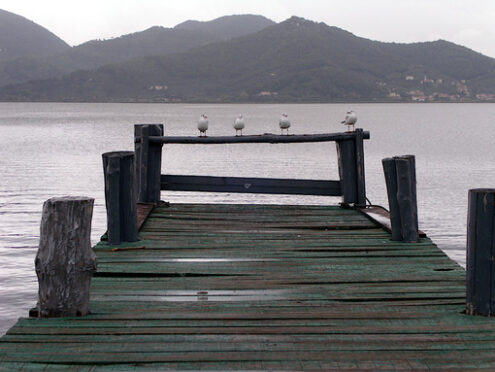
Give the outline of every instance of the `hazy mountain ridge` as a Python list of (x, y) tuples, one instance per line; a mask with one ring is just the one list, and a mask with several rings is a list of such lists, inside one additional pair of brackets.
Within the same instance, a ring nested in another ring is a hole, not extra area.
[(378, 42), (358, 37), (344, 30), (296, 17), (241, 37), (194, 48), (186, 52), (162, 56), (147, 57), (101, 67), (93, 71), (78, 71), (60, 79), (32, 82), (18, 86), (8, 87), (0, 91), (0, 99), (9, 100), (164, 102), (287, 102), (390, 101), (452, 101), (495, 100), (495, 60), (458, 45), (441, 40), (427, 43), (402, 44)]
[(39, 25), (23, 17), (0, 9), (0, 61), (21, 57), (39, 57), (61, 52), (71, 47), (51, 32)]
[(259, 31), (267, 27), (275, 24), (275, 22), (265, 17), (257, 15), (246, 14), (242, 15), (225, 16), (215, 19), (215, 22), (207, 21), (188, 20), (177, 25), (173, 28), (175, 29), (206, 32), (216, 36), (218, 40), (225, 40), (238, 37)]
[[(72, 48), (68, 48), (61, 53), (50, 55), (43, 58), (25, 57), (6, 60), (0, 63), (0, 87), (10, 84), (17, 84), (33, 80), (57, 78), (77, 70), (91, 70), (107, 64), (122, 62), (134, 58), (183, 52), (192, 48), (220, 40), (228, 39), (259, 30), (274, 22), (261, 16), (245, 15), (228, 16), (206, 22), (202, 22), (196, 27), (178, 26), (174, 28), (167, 28), (156, 26), (143, 31), (124, 35), (117, 38), (105, 40), (93, 40)], [(241, 28), (235, 29), (230, 26), (238, 22)]]

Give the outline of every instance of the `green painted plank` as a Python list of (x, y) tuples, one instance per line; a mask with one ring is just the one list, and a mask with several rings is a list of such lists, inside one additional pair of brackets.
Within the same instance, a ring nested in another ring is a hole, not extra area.
[[(242, 342), (179, 342), (143, 342), (137, 339), (135, 343), (124, 342), (114, 343), (95, 343), (91, 342), (83, 343), (64, 343), (64, 354), (95, 353), (143, 353), (171, 352), (178, 353), (207, 352), (217, 353), (224, 352), (255, 352), (282, 353), (310, 351), (343, 352), (375, 351), (379, 352), (394, 351), (440, 351), (466, 353), (473, 351), (495, 351), (495, 342), (468, 342), (459, 340), (439, 342), (405, 341), (393, 341), (376, 343), (353, 340), (345, 342), (340, 341), (328, 342), (328, 340), (319, 342), (299, 342), (292, 340), (288, 342), (267, 342), (263, 341), (246, 343)], [(44, 355), (52, 353), (61, 344), (46, 342), (47, 343), (25, 344), (14, 343), (2, 345), (2, 351), (10, 354), (25, 355), (25, 360), (30, 361), (30, 354)], [(28, 351), (22, 352), (25, 347)]]
[(335, 329), (342, 330), (346, 328), (354, 329), (356, 327), (384, 327), (382, 329), (403, 327), (409, 329), (414, 326), (425, 327), (429, 326), (440, 328), (447, 325), (452, 326), (472, 326), (495, 331), (495, 321), (486, 322), (482, 318), (475, 323), (465, 316), (445, 316), (433, 318), (420, 317), (400, 318), (351, 318), (329, 319), (275, 319), (271, 318), (265, 319), (178, 319), (145, 319), (141, 320), (105, 319), (106, 320), (92, 318), (78, 319), (62, 319), (58, 321), (41, 319), (22, 319), (12, 329), (43, 328), (95, 328), (99, 327), (114, 328), (124, 327), (129, 328), (140, 328), (144, 327), (165, 328), (227, 327), (266, 327), (268, 333), (268, 329), (287, 326), (287, 330), (290, 334), (289, 327), (326, 327), (335, 326)]
[(263, 343), (313, 343), (318, 344), (343, 343), (350, 344), (354, 342), (371, 343), (398, 343), (402, 344), (417, 343), (479, 342), (495, 342), (493, 330), (474, 333), (447, 334), (443, 333), (425, 334), (387, 334), (383, 333), (369, 334), (332, 334), (290, 335), (172, 335), (65, 335), (7, 335), (3, 337), (0, 346), (8, 342), (13, 344), (20, 343), (28, 344), (33, 343), (96, 343), (100, 344), (109, 343), (127, 343), (131, 344), (142, 343), (191, 343), (196, 344), (215, 343), (236, 343), (240, 344)]
[(1, 362), (26, 362), (22, 358), (29, 357), (29, 362), (53, 363), (50, 357), (56, 357), (58, 363), (90, 363), (97, 364), (122, 363), (185, 362), (229, 362), (258, 361), (278, 361), (283, 360), (287, 362), (314, 361), (357, 361), (361, 362), (374, 360), (383, 361), (392, 360), (396, 358), (429, 362), (439, 362), (464, 365), (468, 363), (479, 362), (482, 358), (492, 363), (495, 361), (493, 350), (461, 352), (454, 350), (450, 351), (426, 350), (412, 351), (400, 350), (400, 357), (396, 356), (399, 350), (386, 351), (294, 351), (289, 353), (248, 351), (244, 352), (179, 352), (119, 353), (65, 354), (61, 349), (57, 349), (51, 353), (28, 355), (24, 353), (13, 353), (2, 357)]

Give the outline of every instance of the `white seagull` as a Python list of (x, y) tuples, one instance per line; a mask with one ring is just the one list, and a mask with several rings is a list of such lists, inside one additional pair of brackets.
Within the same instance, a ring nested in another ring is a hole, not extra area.
[[(348, 126), (348, 132), (353, 132), (354, 130), (354, 126), (357, 121), (357, 116), (355, 112), (351, 110), (346, 113), (346, 115), (345, 119), (341, 123)], [(351, 127), (352, 125), (352, 129), (351, 131)]]
[(279, 126), (281, 130), (281, 134), (283, 134), (283, 130), (286, 129), (287, 135), (289, 134), (289, 129), (291, 125), (291, 123), (289, 119), (288, 120), (288, 115), (285, 113), (283, 113), (279, 121)]
[(202, 114), (199, 119), (197, 127), (200, 133), (200, 137), (204, 135), (205, 136), (206, 136), (206, 132), (208, 128), (208, 120), (206, 114)]
[(236, 131), (236, 137), (238, 132), (239, 130), (242, 137), (242, 130), (244, 129), (245, 125), (245, 123), (242, 114), (239, 114), (234, 123), (233, 126)]

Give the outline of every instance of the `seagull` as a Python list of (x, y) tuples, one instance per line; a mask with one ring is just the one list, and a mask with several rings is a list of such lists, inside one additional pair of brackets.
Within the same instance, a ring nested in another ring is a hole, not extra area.
[(281, 130), (281, 134), (283, 134), (283, 130), (286, 129), (287, 133), (287, 136), (289, 133), (289, 129), (291, 125), (291, 123), (289, 119), (288, 120), (288, 115), (285, 113), (283, 113), (279, 121), (279, 126)]
[(242, 114), (239, 114), (234, 123), (233, 126), (236, 131), (236, 137), (238, 132), (239, 130), (242, 137), (242, 130), (244, 129), (245, 125), (245, 123)]
[[(345, 118), (341, 123), (348, 126), (348, 131), (349, 133), (354, 131), (354, 126), (357, 121), (357, 116), (355, 112), (351, 110), (346, 113), (347, 114)], [(352, 125), (352, 129), (351, 131), (351, 127)]]
[(200, 138), (202, 135), (206, 136), (206, 132), (208, 128), (208, 120), (206, 114), (202, 114), (199, 119), (197, 127), (200, 133)]

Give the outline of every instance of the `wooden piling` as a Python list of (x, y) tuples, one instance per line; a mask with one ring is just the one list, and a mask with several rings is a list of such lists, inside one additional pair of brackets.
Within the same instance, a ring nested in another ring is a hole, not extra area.
[(389, 205), (390, 219), (392, 234), (392, 240), (397, 241), (402, 241), (401, 223), (400, 212), (398, 203), (397, 198), (397, 176), (395, 160), (394, 158), (386, 158), (382, 160), (384, 172), (388, 199)]
[(419, 239), (419, 234), (417, 210), (416, 182), (415, 163), (415, 158), (412, 154), (398, 157), (382, 159), (382, 163), (385, 176), (389, 205), (392, 230), (392, 240), (407, 242), (417, 242)]
[(35, 261), (35, 266), (39, 284), (39, 300), (37, 306), (37, 317), (53, 317), (86, 315), (89, 311), (89, 293), (91, 278), (96, 269), (96, 257), (90, 245), (91, 222), (94, 199), (85, 197), (61, 197), (48, 199), (43, 206), (40, 234), (40, 242)]
[(495, 315), (495, 265), (494, 261), (495, 253), (495, 189), (473, 189), (469, 190), (468, 201), (467, 242), (466, 313), (472, 315), (477, 314), (487, 316), (491, 316)]
[(114, 245), (118, 245), (122, 242), (134, 242), (138, 240), (135, 184), (134, 175), (135, 171), (134, 166), (134, 152), (122, 151), (124, 152), (111, 152), (102, 154), (104, 171), (105, 187), (105, 195), (107, 214), (107, 231), (109, 244)]
[(138, 201), (142, 203), (158, 203), (160, 200), (160, 180), (161, 170), (162, 148), (162, 143), (150, 141), (150, 136), (163, 136), (163, 124), (135, 124), (135, 143), (136, 165), (136, 175), (138, 195)]
[(402, 240), (405, 242), (415, 242), (419, 241), (417, 207), (416, 188), (415, 159), (414, 155), (407, 155), (396, 158), (397, 184), (397, 200), (400, 212), (401, 222)]
[(365, 178), (364, 155), (364, 132), (362, 128), (357, 128), (355, 131), (356, 160), (356, 168), (357, 200), (357, 205), (364, 206), (366, 205), (366, 197)]
[(354, 133), (353, 137), (342, 140), (336, 140), (338, 157), (339, 173), (342, 190), (343, 202), (347, 204), (354, 204), (364, 206), (366, 202), (364, 159), (364, 150), (363, 145), (364, 133), (362, 129), (358, 128)]

